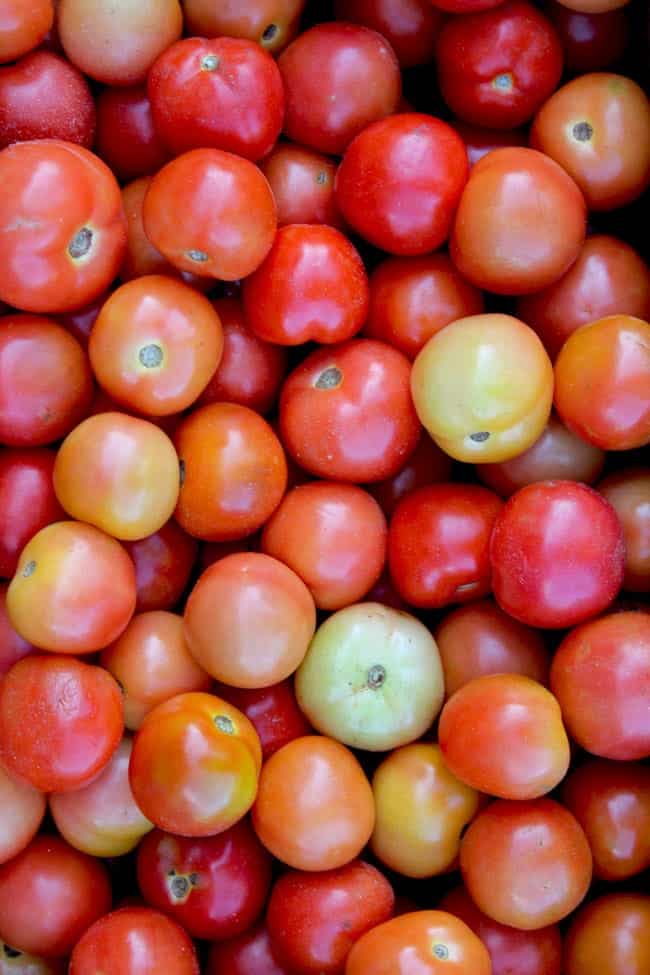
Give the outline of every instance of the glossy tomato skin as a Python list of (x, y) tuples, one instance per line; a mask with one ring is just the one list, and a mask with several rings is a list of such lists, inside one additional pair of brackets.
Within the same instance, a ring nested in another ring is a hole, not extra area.
[(264, 761), (286, 744), (295, 739), (309, 734), (311, 730), (309, 723), (297, 703), (292, 680), (287, 679), (265, 688), (247, 689), (217, 684), (215, 690), (218, 695), (245, 714), (254, 726), (259, 736)]
[[(46, 809), (46, 796), (27, 782), (17, 779), (0, 765), (0, 800), (3, 812), (2, 829), (0, 833), (0, 864), (9, 861), (29, 844), (40, 828)], [(2, 954), (0, 949), (0, 973)]]
[(628, 611), (601, 616), (573, 629), (563, 640), (553, 660), (551, 671), (551, 687), (560, 704), (569, 734), (582, 747), (599, 757), (628, 761), (646, 758), (650, 753), (650, 733), (647, 722), (647, 713), (650, 696), (650, 657), (647, 650), (650, 639), (650, 617), (647, 613)]
[(576, 913), (566, 934), (564, 956), (564, 972), (568, 975), (589, 975), (596, 965), (601, 975), (642, 975), (650, 964), (650, 897), (641, 894), (614, 893), (607, 894), (592, 901)]
[(598, 13), (590, 13), (572, 9), (555, 0), (550, 0), (545, 7), (546, 12), (557, 30), (564, 52), (566, 69), (572, 73), (581, 73), (599, 71), (619, 61), (625, 52), (630, 33), (627, 13), (624, 8), (619, 7)]
[(354, 861), (336, 870), (313, 873), (290, 871), (281, 876), (274, 885), (267, 910), (266, 921), (274, 954), (297, 975), (342, 975), (349, 952), (355, 942), (367, 931), (389, 919), (393, 914), (394, 894), (389, 881), (374, 867), (360, 860)]
[(188, 32), (196, 36), (214, 37), (219, 36), (242, 37), (257, 42), (267, 51), (277, 55), (299, 31), (300, 19), (306, 0), (240, 0), (235, 4), (220, 4), (215, 6), (212, 0), (185, 0), (184, 7), (185, 22)]
[(36, 652), (36, 648), (29, 642), (20, 636), (13, 627), (9, 618), (6, 605), (6, 595), (8, 587), (5, 582), (0, 582), (0, 679), (19, 660), (31, 653)]
[[(575, 625), (605, 610), (617, 595), (623, 580), (625, 552), (622, 528), (613, 507), (588, 486), (569, 481), (546, 481), (524, 487), (513, 495), (497, 518), (490, 544), (493, 590), (498, 603), (510, 615), (528, 625), (544, 628), (560, 628)], [(562, 534), (551, 529), (561, 517), (563, 526)]]
[(454, 889), (444, 896), (439, 907), (464, 921), (486, 946), (492, 963), (492, 975), (561, 975), (562, 951), (562, 941), (559, 928), (555, 925), (531, 931), (522, 931), (503, 925), (487, 916), (476, 907), (463, 886)]
[(335, 0), (336, 19), (360, 24), (379, 32), (387, 39), (396, 55), (402, 68), (412, 67), (433, 60), (435, 40), (442, 18), (441, 13), (427, 0), (358, 0)]
[(22, 852), (0, 868), (0, 938), (20, 951), (52, 958), (64, 957), (69, 954), (87, 927), (111, 909), (111, 890), (108, 875), (104, 866), (95, 859), (74, 849), (57, 836), (39, 835)]
[(95, 128), (95, 106), (88, 84), (77, 68), (55, 54), (42, 50), (32, 52), (13, 65), (0, 69), (0, 147), (3, 148), (13, 142), (44, 138), (55, 138), (77, 143), (87, 148), (92, 146)]
[(36, 0), (28, 6), (18, 0), (8, 0), (3, 4), (2, 17), (2, 30), (0, 46), (0, 63), (14, 61), (41, 43), (51, 29), (54, 20), (55, 10), (52, 0)]
[[(551, 284), (569, 269), (579, 254), (585, 239), (586, 223), (586, 205), (580, 189), (567, 173), (548, 156), (529, 148), (507, 147), (489, 153), (474, 166), (456, 212), (450, 247), (450, 256), (462, 274), (477, 286), (499, 294), (519, 295), (535, 292)], [(555, 219), (558, 212), (564, 214), (561, 223)]]
[(627, 315), (614, 314), (590, 323), (575, 331), (565, 343), (555, 363), (555, 407), (567, 426), (584, 439), (606, 450), (624, 450), (645, 446), (650, 440), (650, 402), (647, 393), (650, 376), (650, 323)]
[(342, 481), (367, 482), (382, 480), (396, 473), (417, 444), (421, 429), (410, 397), (409, 384), (410, 366), (405, 356), (384, 343), (366, 339), (355, 339), (334, 347), (315, 350), (287, 377), (280, 398), (280, 429), (283, 443), (296, 461), (313, 475)]
[(346, 975), (412, 975), (471, 975), (491, 975), (490, 958), (486, 948), (465, 923), (447, 912), (427, 910), (404, 914), (375, 927), (361, 938), (351, 950), (346, 968)]
[(81, 307), (103, 292), (115, 276), (123, 255), (126, 241), (126, 227), (118, 184), (111, 171), (98, 157), (81, 146), (60, 140), (35, 140), (11, 145), (0, 152), (0, 177), (5, 188), (0, 209), (0, 223), (4, 229), (0, 234), (0, 298), (16, 308), (37, 313), (57, 313)]
[(500, 923), (526, 931), (539, 929), (558, 922), (576, 908), (588, 890), (592, 874), (592, 857), (585, 834), (575, 818), (559, 803), (547, 798), (525, 801), (497, 800), (481, 812), (470, 825), (461, 843), (460, 864), (465, 884), (473, 900), (484, 913)]
[[(345, 220), (362, 238), (389, 253), (400, 256), (424, 255), (442, 245), (449, 235), (454, 214), (468, 175), (468, 163), (463, 141), (448, 124), (430, 116), (410, 112), (395, 115), (367, 126), (348, 147), (336, 177), (336, 199)], [(401, 163), (406, 157), (412, 161), (406, 170)]]
[(55, 496), (52, 475), (56, 455), (54, 451), (44, 448), (27, 449), (11, 449), (0, 451), (0, 575), (9, 578), (14, 574), (22, 548), (36, 532), (47, 525), (64, 517), (63, 511)]
[(443, 97), (456, 116), (470, 123), (496, 129), (517, 127), (527, 122), (556, 88), (562, 75), (563, 58), (560, 40), (550, 21), (526, 0), (507, 0), (494, 8), (447, 21), (440, 31), (436, 43), (436, 61), (440, 87)]
[(650, 592), (650, 509), (647, 502), (650, 495), (650, 468), (631, 468), (610, 475), (597, 485), (597, 489), (612, 505), (616, 511), (623, 528), (626, 550), (625, 576), (623, 582), (623, 588), (629, 592)]
[(219, 940), (234, 937), (248, 930), (257, 919), (265, 903), (271, 883), (271, 857), (260, 843), (247, 820), (243, 820), (218, 835), (199, 838), (187, 838), (155, 830), (143, 839), (138, 849), (137, 870), (139, 888), (147, 903), (176, 920), (194, 939)]
[(136, 611), (141, 612), (151, 610), (168, 610), (174, 607), (184, 592), (197, 557), (198, 543), (182, 529), (174, 520), (171, 520), (157, 532), (143, 539), (133, 542), (125, 542), (124, 546), (135, 565), (137, 597)]
[(154, 126), (150, 103), (145, 86), (105, 87), (97, 96), (96, 105), (97, 119), (95, 149), (97, 153), (110, 167), (121, 182), (126, 182), (155, 172), (168, 161), (169, 154)]
[(475, 485), (447, 484), (434, 484), (407, 494), (397, 506), (390, 522), (388, 540), (388, 563), (392, 579), (399, 593), (410, 605), (422, 608), (434, 608), (483, 597), (489, 593), (491, 585), (488, 551), (491, 531), (496, 518), (502, 507), (502, 502), (494, 493)]
[(290, 142), (280, 142), (259, 164), (271, 187), (277, 206), (279, 227), (291, 224), (326, 224), (341, 230), (345, 230), (344, 223), (336, 205), (334, 193), (334, 184), (337, 165), (334, 159), (316, 151)]
[(112, 972), (133, 975), (144, 975), (156, 971), (164, 971), (170, 975), (199, 975), (199, 965), (194, 945), (182, 927), (159, 912), (141, 906), (129, 906), (114, 911), (100, 918), (86, 930), (75, 946), (70, 960), (69, 975), (94, 975), (100, 965)]
[(236, 938), (214, 943), (210, 950), (204, 975), (295, 975), (278, 962), (272, 951), (267, 927), (263, 922)]

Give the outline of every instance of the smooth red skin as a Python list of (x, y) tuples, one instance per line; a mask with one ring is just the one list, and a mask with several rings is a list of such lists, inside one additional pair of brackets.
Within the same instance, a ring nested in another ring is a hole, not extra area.
[[(258, 918), (266, 901), (271, 882), (271, 857), (257, 838), (248, 820), (242, 820), (226, 831), (210, 837), (187, 838), (155, 830), (144, 837), (138, 848), (137, 861), (138, 884), (143, 897), (149, 905), (162, 911), (182, 925), (191, 937), (207, 940), (220, 940), (237, 936), (249, 929)], [(191, 886), (188, 897), (175, 899), (170, 888), (171, 871), (188, 878), (197, 873), (197, 878), (189, 881)]]
[(602, 975), (644, 975), (650, 965), (650, 897), (642, 893), (610, 893), (593, 900), (575, 914), (565, 937), (564, 948), (564, 975), (589, 975), (596, 970)]
[(311, 727), (297, 704), (292, 680), (290, 678), (265, 688), (255, 689), (236, 688), (220, 684), (216, 685), (215, 694), (235, 706), (252, 722), (259, 736), (264, 762), (280, 748), (292, 740), (312, 733)]
[(343, 975), (346, 958), (352, 946), (362, 934), (392, 917), (395, 897), (389, 880), (373, 866), (360, 860), (355, 860), (340, 869), (311, 873), (290, 870), (275, 882), (268, 905), (266, 921), (274, 953), (295, 975)]
[(341, 155), (350, 143), (367, 125), (395, 112), (401, 96), (401, 79), (398, 61), (392, 49), (383, 36), (372, 30), (355, 24), (329, 22), (320, 24), (304, 32), (286, 48), (278, 60), (286, 95), (284, 132), (290, 140), (325, 153)]
[(593, 855), (595, 876), (614, 882), (632, 877), (650, 866), (650, 768), (639, 763), (609, 761), (601, 759), (594, 759), (572, 770), (563, 783), (561, 793), (562, 801), (578, 820), (586, 834)]
[(29, 54), (14, 64), (0, 68), (0, 149), (13, 142), (47, 138), (62, 139), (91, 148), (95, 130), (95, 105), (87, 82), (79, 70), (67, 60), (47, 51), (39, 50)]
[(573, 480), (592, 485), (602, 471), (605, 461), (604, 452), (579, 438), (565, 427), (556, 417), (551, 416), (546, 427), (536, 442), (527, 450), (510, 460), (499, 463), (475, 465), (478, 477), (487, 487), (506, 498), (527, 485), (546, 480)]
[(52, 0), (33, 0), (27, 4), (24, 0), (3, 0), (0, 16), (0, 62), (13, 61), (37, 46), (45, 37), (52, 27), (55, 11)]
[(279, 963), (272, 953), (270, 939), (267, 927), (262, 923), (237, 938), (212, 945), (209, 954), (204, 975), (296, 975)]
[(0, 678), (10, 670), (14, 663), (32, 653), (38, 652), (34, 646), (19, 635), (13, 627), (9, 618), (6, 607), (6, 600), (7, 584), (0, 581)]
[[(557, 87), (562, 76), (563, 54), (559, 38), (550, 21), (526, 0), (507, 0), (496, 8), (447, 20), (441, 29), (436, 42), (436, 62), (441, 93), (454, 114), (469, 123), (496, 129), (518, 127), (527, 122)], [(508, 92), (494, 86), (493, 80), (502, 73), (511, 75), (511, 87)]]
[(87, 349), (90, 333), (97, 317), (104, 303), (111, 293), (106, 290), (93, 301), (77, 310), (55, 316), (56, 320), (61, 324), (74, 336), (84, 349)]
[(556, 924), (531, 931), (523, 931), (503, 925), (484, 914), (473, 902), (464, 887), (460, 886), (447, 893), (440, 902), (439, 908), (452, 914), (467, 924), (487, 947), (492, 964), (492, 975), (561, 975), (562, 951), (562, 941), (560, 931)]
[(650, 323), (631, 316), (615, 314), (598, 320), (574, 332), (564, 345), (555, 363), (555, 383), (554, 402), (557, 412), (569, 428), (584, 439), (606, 450), (623, 450), (646, 446), (650, 441)]
[(503, 506), (501, 499), (487, 489), (474, 485), (441, 483), (427, 486), (407, 494), (397, 506), (390, 521), (388, 541), (388, 565), (393, 582), (399, 594), (413, 607), (432, 608), (470, 601), (487, 595), (491, 589), (490, 566), (488, 555), (490, 536), (494, 522)]
[(417, 446), (397, 473), (388, 479), (370, 485), (368, 489), (383, 510), (385, 515), (390, 518), (401, 499), (416, 489), (435, 483), (451, 480), (452, 459), (441, 450), (427, 434), (423, 431)]
[(650, 467), (628, 469), (610, 475), (597, 485), (597, 489), (613, 506), (616, 511), (623, 528), (626, 550), (626, 560), (623, 587), (628, 592), (650, 592), (650, 506), (648, 502), (650, 495)]
[(387, 258), (375, 267), (370, 276), (370, 300), (367, 319), (362, 332), (365, 336), (387, 342), (413, 360), (428, 339), (450, 323), (460, 318), (483, 312), (484, 304), (482, 293), (463, 278), (457, 270), (446, 253), (442, 252), (424, 257), (400, 258)]
[(288, 142), (280, 142), (259, 164), (272, 189), (277, 207), (279, 227), (291, 224), (326, 224), (344, 231), (345, 225), (336, 205), (334, 190), (335, 175), (337, 166), (335, 161), (322, 153)]
[(633, 761), (650, 756), (650, 728), (647, 718), (650, 701), (650, 613), (626, 611), (603, 616), (573, 629), (560, 644), (551, 667), (551, 689), (559, 701), (568, 732), (578, 745), (597, 756), (622, 761)]
[[(163, 142), (175, 155), (196, 148), (219, 148), (256, 161), (270, 152), (279, 136), (284, 118), (284, 93), (281, 75), (273, 58), (257, 42), (233, 37), (188, 37), (174, 43), (159, 56), (149, 71), (147, 85), (155, 127)], [(216, 69), (203, 68), (204, 58), (218, 58)]]
[(383, 35), (389, 42), (402, 68), (411, 67), (429, 62), (433, 59), (435, 40), (443, 15), (427, 0), (336, 0), (334, 7), (337, 20), (357, 23), (372, 29)]
[(66, 656), (37, 654), (27, 656), (15, 663), (0, 685), (0, 757), (8, 771), (44, 792), (67, 792), (86, 785), (105, 767), (121, 740), (124, 729), (121, 692), (115, 679), (103, 668)]
[(106, 87), (99, 94), (96, 101), (97, 121), (95, 151), (110, 167), (121, 182), (127, 182), (136, 178), (156, 172), (169, 159), (169, 153), (155, 127), (146, 86), (128, 87)]
[(618, 594), (623, 580), (625, 551), (622, 528), (613, 507), (588, 486), (571, 481), (544, 481), (524, 487), (512, 496), (496, 520), (490, 546), (493, 591), (499, 605), (514, 618), (529, 625), (544, 628), (563, 628), (576, 625), (605, 610)]
[(537, 631), (524, 626), (501, 610), (493, 601), (487, 599), (470, 603), (449, 612), (435, 628), (434, 635), (439, 649), (445, 677), (445, 689), (448, 697), (471, 680), (489, 674), (506, 673), (523, 674), (547, 686), (549, 677), (550, 657), (541, 636)]
[(483, 10), (494, 8), (500, 4), (504, 0), (434, 0), (430, 0), (433, 6), (448, 13), (457, 14), (468, 14)]
[(553, 23), (560, 39), (564, 52), (565, 68), (572, 73), (585, 73), (605, 69), (620, 59), (626, 50), (629, 34), (629, 25), (626, 11), (623, 6), (601, 13), (585, 13), (571, 9), (554, 0), (548, 0), (544, 10)]
[(199, 975), (199, 965), (194, 947), (189, 937), (181, 927), (163, 914), (148, 908), (132, 905), (106, 914), (85, 931), (72, 952), (68, 975), (94, 975), (103, 970), (114, 975), (150, 975), (154, 972), (163, 972), (167, 975)]
[(93, 383), (88, 358), (78, 342), (60, 324), (41, 316), (26, 314), (11, 314), (0, 319), (0, 443), (16, 447), (35, 447), (50, 443), (63, 437), (85, 416), (92, 397)]
[[(315, 476), (353, 482), (371, 482), (383, 480), (398, 472), (417, 445), (421, 429), (410, 395), (410, 363), (401, 353), (384, 343), (366, 339), (354, 339), (335, 347), (315, 350), (287, 377), (280, 396), (279, 415), (281, 438), (287, 450), (300, 465)], [(335, 365), (341, 374), (340, 384), (333, 388), (319, 388), (315, 385), (321, 375)]]
[(557, 282), (534, 294), (521, 297), (517, 304), (517, 315), (538, 333), (552, 359), (556, 358), (566, 340), (579, 327), (609, 315), (624, 314), (646, 320), (650, 319), (650, 268), (639, 253), (623, 240), (609, 235), (597, 234), (587, 238), (575, 263)]
[(361, 328), (366, 320), (369, 298), (368, 278), (361, 258), (352, 243), (337, 229), (324, 225), (295, 224), (279, 228), (270, 252), (259, 268), (242, 283), (242, 298), (246, 321), (260, 339), (282, 345), (297, 345), (312, 341), (327, 345), (351, 339)]
[(0, 577), (11, 578), (15, 572), (20, 553), (27, 542), (36, 532), (52, 522), (64, 519), (65, 515), (54, 493), (52, 474), (56, 455), (54, 451), (46, 448), (3, 449), (0, 453)]
[(468, 176), (469, 168), (465, 147), (460, 137), (447, 123), (427, 115), (409, 112), (395, 115), (366, 127), (348, 148), (337, 173), (336, 184), (336, 199), (345, 220), (363, 238), (390, 254), (405, 256), (423, 255), (439, 247), (449, 236), (453, 217)]
[(108, 875), (103, 864), (97, 859), (74, 849), (59, 837), (41, 834), (35, 837), (23, 851), (0, 868), (0, 939), (17, 949), (31, 954), (56, 958), (68, 955), (88, 926), (110, 910), (111, 890)]
[(485, 128), (454, 119), (451, 123), (465, 143), (470, 169), (485, 155), (494, 149), (510, 146), (526, 147), (528, 143), (526, 131), (519, 129), (497, 130)]
[(198, 542), (186, 533), (175, 521), (170, 520), (157, 532), (139, 541), (122, 543), (135, 564), (137, 596), (136, 612), (171, 609), (178, 603), (186, 588), (197, 557), (198, 549)]
[(245, 316), (241, 301), (236, 298), (217, 298), (213, 303), (221, 321), (223, 333), (223, 351), (220, 363), (212, 379), (197, 401), (199, 405), (223, 401), (240, 404), (263, 414), (268, 413), (277, 401), (281, 385), (287, 370), (287, 354), (285, 349), (260, 338), (252, 331)]

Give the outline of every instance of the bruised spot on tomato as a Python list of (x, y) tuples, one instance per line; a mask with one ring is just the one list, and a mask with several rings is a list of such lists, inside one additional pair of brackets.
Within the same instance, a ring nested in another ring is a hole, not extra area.
[(93, 233), (91, 229), (84, 226), (76, 233), (70, 242), (68, 248), (68, 252), (73, 259), (78, 259), (87, 255), (91, 248), (93, 240)]
[(337, 388), (341, 384), (343, 377), (341, 370), (335, 366), (330, 366), (321, 373), (316, 380), (315, 384), (315, 388), (322, 389), (330, 389)]

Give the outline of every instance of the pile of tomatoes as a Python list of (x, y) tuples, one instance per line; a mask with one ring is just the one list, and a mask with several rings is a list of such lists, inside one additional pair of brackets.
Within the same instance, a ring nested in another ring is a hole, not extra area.
[(650, 457), (650, 271), (641, 253), (650, 169), (650, 125), (642, 3), (609, 0), (402, 0), (0, 0), (0, 975), (649, 975), (650, 959)]

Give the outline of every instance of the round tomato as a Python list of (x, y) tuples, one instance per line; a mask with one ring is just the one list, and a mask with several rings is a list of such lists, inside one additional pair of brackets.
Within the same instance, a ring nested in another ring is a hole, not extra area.
[(401, 67), (406, 68), (429, 62), (433, 59), (435, 39), (443, 16), (428, 0), (336, 0), (334, 7), (337, 19), (357, 23), (374, 30), (383, 35), (389, 42), (397, 57)]
[(279, 227), (291, 224), (326, 224), (344, 231), (344, 223), (336, 205), (334, 187), (337, 164), (333, 159), (319, 152), (288, 142), (281, 142), (259, 164), (271, 187), (277, 206)]
[(150, 103), (145, 86), (105, 87), (98, 94), (96, 100), (97, 121), (95, 143), (96, 152), (110, 167), (121, 182), (128, 182), (155, 172), (168, 160), (169, 155), (154, 126)]
[(186, 28), (191, 35), (206, 37), (226, 36), (247, 38), (257, 42), (265, 49), (275, 54), (282, 50), (299, 31), (300, 19), (306, 0), (237, 0), (236, 4), (214, 4), (213, 0), (184, 0), (183, 6)]
[(650, 897), (642, 894), (615, 893), (600, 897), (581, 909), (575, 916), (565, 938), (564, 961), (564, 972), (568, 975), (589, 975), (596, 970), (601, 975), (643, 975), (650, 968)]
[(198, 542), (183, 531), (177, 523), (171, 520), (157, 532), (139, 541), (125, 543), (125, 547), (135, 566), (137, 594), (136, 611), (141, 612), (152, 610), (168, 610), (175, 606), (185, 590), (197, 556)]
[[(557, 31), (564, 50), (566, 70), (572, 74), (598, 71), (620, 61), (625, 53), (629, 41), (630, 25), (626, 10), (621, 7), (593, 13), (572, 9), (564, 3), (551, 0), (545, 8)], [(591, 0), (594, 6), (600, 1)], [(585, 1), (577, 0), (580, 5)], [(576, 0), (569, 0), (573, 4)]]

